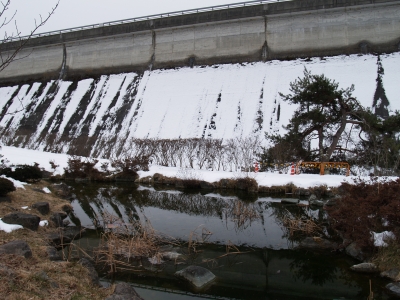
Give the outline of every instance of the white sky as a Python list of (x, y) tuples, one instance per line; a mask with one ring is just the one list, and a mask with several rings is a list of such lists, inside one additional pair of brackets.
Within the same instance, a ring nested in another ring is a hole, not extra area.
[[(149, 15), (212, 6), (241, 2), (240, 0), (158, 0), (60, 0), (60, 4), (55, 13), (45, 25), (38, 32), (44, 32), (100, 23)], [(38, 21), (41, 15), (45, 17), (58, 0), (11, 0), (10, 8), (7, 12), (7, 16), (11, 17), (14, 12), (17, 11), (15, 19), (18, 25), (18, 28), (22, 35), (28, 34), (35, 24), (35, 17)], [(6, 28), (9, 35), (12, 30), (15, 34), (15, 26)], [(0, 32), (1, 38), (4, 34), (4, 28)], [(8, 0), (0, 0), (4, 3)]]

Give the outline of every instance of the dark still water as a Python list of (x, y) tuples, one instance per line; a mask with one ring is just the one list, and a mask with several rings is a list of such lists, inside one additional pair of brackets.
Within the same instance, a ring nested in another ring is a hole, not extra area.
[[(211, 193), (196, 191), (157, 190), (151, 187), (128, 184), (108, 185), (81, 183), (72, 185), (74, 197), (72, 204), (74, 212), (70, 219), (74, 224), (93, 229), (78, 243), (88, 251), (99, 245), (100, 227), (105, 225), (104, 215), (116, 217), (118, 224), (131, 224), (138, 221), (149, 224), (159, 233), (178, 242), (164, 247), (164, 251), (182, 254), (178, 264), (174, 261), (166, 261), (160, 264), (154, 264), (148, 259), (142, 259), (136, 271), (122, 271), (117, 273), (112, 280), (125, 281), (133, 284), (144, 299), (321, 299), (366, 299), (370, 294), (370, 279), (375, 299), (394, 299), (385, 293), (384, 286), (387, 282), (374, 275), (362, 275), (351, 272), (348, 268), (357, 262), (338, 252), (299, 249), (298, 245), (307, 235), (290, 230), (290, 220), (311, 220), (318, 225), (318, 229), (309, 236), (331, 237), (329, 228), (325, 228), (327, 223), (325, 212), (321, 209), (295, 205), (282, 205), (279, 199), (222, 191)], [(175, 272), (187, 267), (189, 265), (198, 265), (209, 269), (217, 278), (212, 284), (201, 290), (196, 290), (189, 284), (174, 276)], [(110, 280), (103, 274), (106, 280)]]

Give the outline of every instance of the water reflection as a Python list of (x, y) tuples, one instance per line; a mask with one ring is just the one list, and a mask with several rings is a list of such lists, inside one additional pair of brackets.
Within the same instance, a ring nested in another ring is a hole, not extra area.
[[(132, 220), (148, 220), (157, 231), (185, 242), (185, 247), (174, 249), (185, 256), (186, 265), (178, 265), (170, 261), (160, 266), (152, 266), (148, 260), (144, 261), (141, 273), (121, 273), (117, 279), (175, 291), (190, 291), (195, 293), (188, 284), (183, 283), (174, 277), (174, 273), (190, 264), (200, 265), (209, 269), (218, 277), (217, 282), (201, 294), (240, 299), (337, 299), (366, 299), (369, 293), (369, 277), (348, 272), (353, 260), (334, 253), (318, 253), (293, 249), (301, 238), (301, 235), (291, 235), (283, 221), (288, 218), (310, 219), (323, 225), (326, 223), (326, 213), (322, 210), (292, 205), (283, 205), (271, 198), (259, 198), (255, 201), (242, 201), (235, 195), (211, 193), (202, 195), (199, 191), (190, 193), (168, 190), (156, 190), (150, 187), (122, 185), (113, 186), (91, 184), (83, 185), (73, 185), (74, 200), (72, 204), (74, 208), (74, 215), (70, 218), (75, 222), (93, 228), (104, 223), (102, 217), (104, 212), (118, 217), (124, 222), (128, 223)], [(373, 277), (376, 299), (390, 299), (382, 292), (380, 279)], [(227, 245), (232, 245), (231, 251), (238, 250), (246, 254), (238, 255), (227, 255)], [(196, 251), (190, 252), (189, 240), (196, 241)], [(329, 236), (326, 228), (320, 233)], [(195, 231), (197, 236), (191, 235)]]

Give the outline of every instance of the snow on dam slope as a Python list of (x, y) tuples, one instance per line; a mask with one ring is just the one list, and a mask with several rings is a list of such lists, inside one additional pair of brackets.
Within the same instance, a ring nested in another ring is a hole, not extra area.
[[(278, 93), (289, 93), (289, 83), (303, 75), (304, 66), (315, 74), (323, 74), (339, 83), (340, 88), (346, 88), (354, 84), (355, 90), (354, 94), (363, 106), (372, 107), (377, 84), (378, 70), (378, 57), (373, 55), (331, 57), (322, 59), (262, 62), (243, 64), (233, 64), (162, 70), (147, 71), (142, 74), (130, 73), (102, 76), (97, 78), (73, 81), (53, 81), (0, 88), (0, 130), (3, 144), (41, 150), (68, 153), (74, 145), (81, 144), (94, 156), (109, 156), (109, 146), (116, 148), (122, 147), (130, 137), (167, 139), (188, 138), (220, 138), (225, 139), (241, 136), (259, 136), (264, 139), (264, 133), (284, 133), (282, 126), (286, 124), (296, 108), (282, 101)], [(382, 81), (392, 111), (400, 109), (400, 53), (379, 56), (384, 70)]]

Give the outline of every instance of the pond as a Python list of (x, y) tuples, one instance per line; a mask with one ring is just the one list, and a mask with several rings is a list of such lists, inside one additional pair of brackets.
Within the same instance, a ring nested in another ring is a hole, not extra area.
[[(134, 271), (119, 271), (111, 278), (107, 276), (106, 270), (101, 274), (105, 281), (124, 281), (133, 285), (144, 299), (358, 299), (367, 299), (371, 292), (370, 282), (375, 299), (394, 299), (385, 293), (384, 287), (388, 282), (375, 275), (368, 275), (353, 273), (349, 269), (356, 261), (338, 251), (300, 249), (299, 245), (306, 235), (289, 230), (288, 220), (311, 220), (318, 225), (318, 234), (331, 238), (331, 232), (327, 226), (325, 210), (304, 205), (285, 205), (278, 199), (228, 191), (207, 192), (201, 191), (181, 191), (156, 188), (149, 186), (126, 184), (111, 185), (88, 183), (72, 184), (73, 199), (71, 203), (75, 211), (70, 216), (71, 223), (89, 228), (83, 239), (77, 241), (80, 247), (89, 252), (99, 245), (102, 228), (110, 216), (118, 220), (113, 226), (105, 225), (112, 231), (115, 224), (130, 224), (137, 222), (150, 225), (155, 231), (176, 242), (163, 246), (165, 250), (180, 253), (184, 259), (179, 261), (166, 261), (160, 264), (155, 264), (148, 259), (143, 259)], [(217, 279), (212, 284), (201, 290), (194, 289), (191, 285), (179, 279), (173, 274), (189, 265), (199, 265), (213, 272)]]

